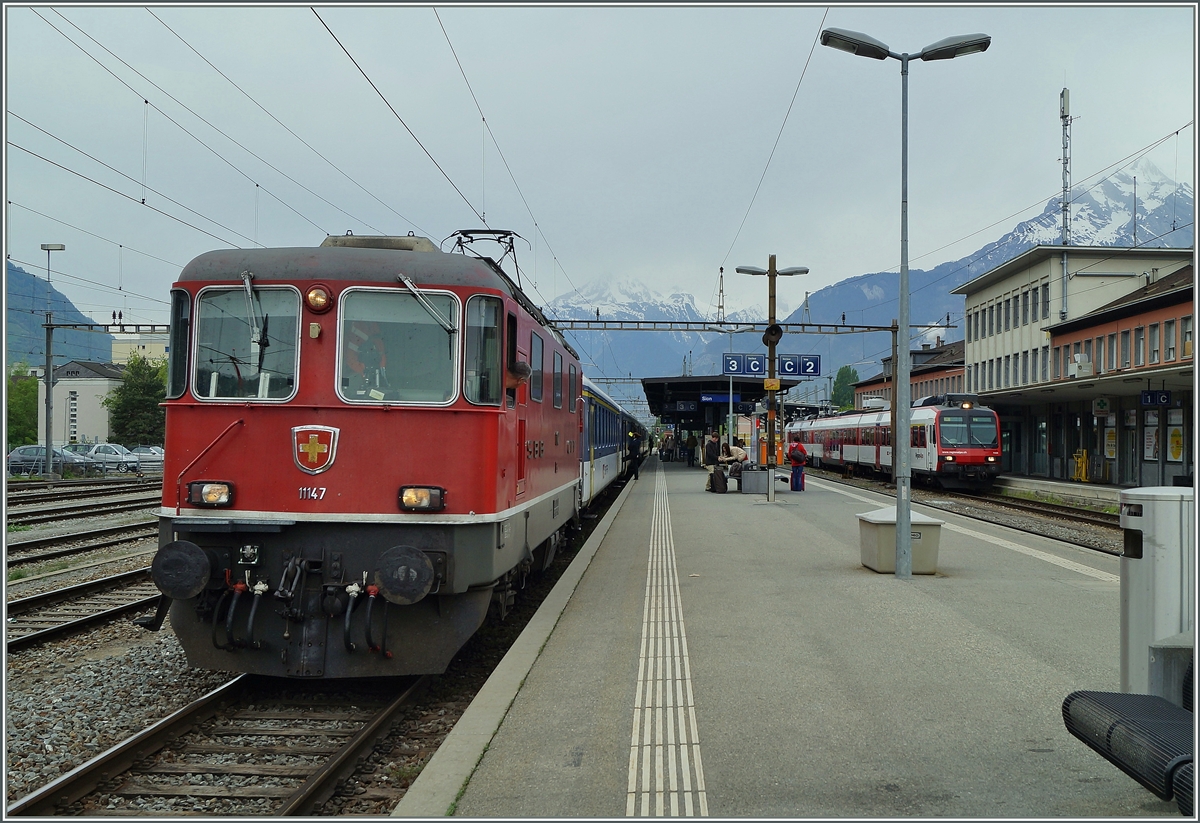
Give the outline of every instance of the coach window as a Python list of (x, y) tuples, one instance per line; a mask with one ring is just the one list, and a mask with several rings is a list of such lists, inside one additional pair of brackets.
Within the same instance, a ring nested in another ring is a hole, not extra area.
[(191, 310), (190, 294), (182, 290), (172, 290), (171, 295), (171, 304), (168, 371), (166, 397), (173, 399), (182, 396), (186, 390), (187, 372), (188, 339), (190, 330)]
[(502, 301), (493, 297), (475, 296), (468, 301), (465, 314), (466, 318), (464, 389), (467, 400), (473, 403), (484, 405), (499, 405), (501, 401), (503, 380), (501, 366), (500, 319), (502, 315)]
[(298, 362), (298, 321), (300, 306), (300, 292), (293, 288), (252, 287), (249, 292), (245, 289), (210, 288), (202, 291), (197, 299), (196, 324), (195, 374), (192, 391), (195, 396), (206, 399), (237, 399), (282, 400), (290, 398), (295, 393)]
[(358, 289), (344, 293), (341, 305), (338, 387), (341, 398), (353, 402), (385, 402), (443, 404), (451, 402), (455, 396), (456, 354), (459, 324), (457, 299), (453, 294), (426, 290), (416, 292), (374, 289)]
[(541, 402), (544, 395), (544, 346), (542, 338), (534, 332), (531, 332), (530, 347), (530, 365), (532, 369), (532, 374), (530, 380), (530, 399)]
[(555, 408), (562, 408), (563, 402), (563, 358), (561, 353), (556, 351), (553, 360), (554, 364), (553, 383), (553, 404)]

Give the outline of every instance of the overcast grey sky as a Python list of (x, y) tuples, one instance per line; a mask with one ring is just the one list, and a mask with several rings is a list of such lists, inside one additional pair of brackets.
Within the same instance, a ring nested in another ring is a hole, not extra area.
[[(913, 266), (927, 268), (968, 253), (1038, 212), (1061, 190), (1059, 92), (1071, 90), (1073, 178), (1076, 182), (1157, 145), (1147, 156), (1166, 174), (1194, 185), (1196, 25), (1194, 6), (977, 6), (560, 7), (460, 6), (272, 7), (94, 6), (31, 7), (7, 4), (5, 10), (6, 255), (32, 273), (45, 274), (44, 242), (68, 246), (53, 256), (53, 282), (85, 312), (105, 321), (114, 309), (142, 322), (166, 322), (166, 295), (181, 266), (203, 251), (230, 246), (317, 246), (327, 233), (416, 233), (440, 241), (459, 228), (510, 228), (530, 241), (519, 249), (528, 288), (538, 303), (597, 279), (635, 277), (658, 291), (691, 291), (702, 309), (714, 303), (718, 269), (725, 266), (729, 308), (765, 302), (764, 280), (731, 274), (736, 265), (807, 265), (811, 275), (780, 280), (780, 298), (794, 309), (808, 292), (856, 274), (899, 268), (900, 62), (864, 59), (815, 44), (823, 25), (865, 32), (900, 51), (914, 52), (946, 36), (982, 32), (994, 38), (987, 53), (910, 66), (910, 250)], [(394, 115), (351, 61), (351, 55), (395, 111)]]

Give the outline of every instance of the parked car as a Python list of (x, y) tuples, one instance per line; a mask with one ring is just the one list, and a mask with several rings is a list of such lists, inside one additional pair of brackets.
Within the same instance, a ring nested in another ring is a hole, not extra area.
[(141, 467), (145, 471), (152, 471), (157, 472), (163, 470), (164, 452), (162, 448), (157, 446), (139, 446), (132, 449), (132, 453), (138, 457)]
[(87, 453), (88, 457), (101, 463), (106, 471), (141, 472), (140, 459), (123, 445), (112, 443), (100, 443), (92, 445)]
[[(7, 457), (7, 466), (9, 475), (45, 473), (45, 447), (41, 445), (30, 445), (16, 448)], [(55, 447), (53, 454), (51, 472), (61, 475), (69, 473), (78, 475), (99, 474), (103, 464), (86, 456)]]

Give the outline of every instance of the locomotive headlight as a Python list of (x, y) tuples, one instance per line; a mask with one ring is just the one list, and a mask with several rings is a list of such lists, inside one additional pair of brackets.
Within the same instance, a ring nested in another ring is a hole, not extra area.
[(188, 502), (195, 505), (214, 507), (226, 507), (232, 505), (233, 495), (233, 485), (227, 482), (197, 481), (189, 484)]
[(986, 461), (990, 463), (992, 463), (996, 462), (997, 457), (993, 456), (987, 456)]
[(332, 296), (330, 291), (326, 286), (320, 285), (314, 285), (308, 289), (305, 295), (306, 304), (311, 311), (315, 313), (322, 313), (328, 310), (332, 305)]
[(399, 492), (399, 502), (402, 509), (409, 511), (439, 511), (445, 508), (445, 500), (446, 490), (440, 487), (410, 486), (403, 486)]
[(941, 459), (946, 462), (955, 462), (955, 456), (953, 455), (946, 454), (941, 456)]

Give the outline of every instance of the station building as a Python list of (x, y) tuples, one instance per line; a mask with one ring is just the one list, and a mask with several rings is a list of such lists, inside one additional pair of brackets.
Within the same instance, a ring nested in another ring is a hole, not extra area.
[[(101, 403), (109, 392), (122, 384), (124, 372), (121, 364), (80, 361), (71, 361), (53, 369), (53, 412), (52, 439), (56, 446), (79, 442), (92, 443), (108, 441), (111, 434), (109, 410)], [(38, 369), (38, 436), (40, 444), (44, 436), (46, 416), (44, 373)]]
[(950, 292), (965, 295), (965, 391), (976, 394), (1000, 415), (1004, 471), (1016, 475), (1132, 486), (1191, 485), (1194, 469), (1193, 250), (1039, 245)]

